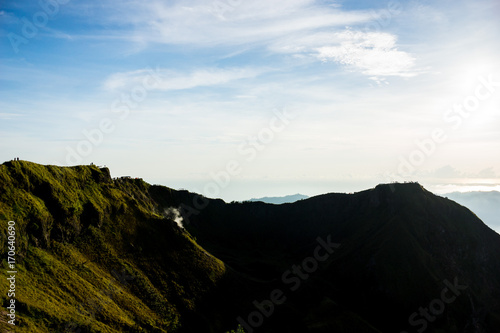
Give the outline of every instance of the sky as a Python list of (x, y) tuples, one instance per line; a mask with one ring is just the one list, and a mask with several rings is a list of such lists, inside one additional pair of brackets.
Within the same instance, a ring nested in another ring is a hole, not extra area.
[(301, 193), (309, 196), (329, 192), (355, 192), (393, 181), (417, 181), (435, 193), (475, 190), (500, 190), (500, 19), (500, 4), (497, 0), (373, 1), (254, 0), (112, 1), (43, 0), (39, 1), (0, 1), (0, 162), (18, 158), (44, 164), (71, 165), (92, 163), (109, 167), (113, 176), (140, 177), (153, 184), (186, 189), (228, 201)]

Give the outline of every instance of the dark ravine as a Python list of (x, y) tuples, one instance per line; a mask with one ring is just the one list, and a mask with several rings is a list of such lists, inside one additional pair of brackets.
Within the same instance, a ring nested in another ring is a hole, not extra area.
[[(207, 199), (193, 193), (148, 184), (140, 179), (112, 179), (108, 169), (91, 166), (64, 167), (46, 166), (24, 161), (10, 161), (0, 166), (0, 229), (2, 254), (7, 252), (7, 221), (16, 221), (17, 294), (16, 299), (17, 332), (225, 332), (236, 329), (239, 322), (254, 332), (494, 332), (500, 331), (500, 237), (466, 208), (429, 192), (416, 183), (383, 185), (355, 194), (327, 194), (288, 204), (272, 205), (259, 202), (229, 203), (216, 199)], [(179, 208), (186, 229), (179, 228), (169, 208)], [(254, 304), (269, 304), (268, 299), (286, 300), (281, 304), (257, 309)], [(3, 307), (8, 303), (6, 292), (0, 292)], [(0, 284), (2, 290), (9, 289), (3, 277)]]

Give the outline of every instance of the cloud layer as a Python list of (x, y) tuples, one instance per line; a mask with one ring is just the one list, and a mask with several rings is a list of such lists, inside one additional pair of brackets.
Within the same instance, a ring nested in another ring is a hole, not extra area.
[[(143, 10), (129, 20), (135, 27), (129, 38), (142, 43), (149, 43), (175, 45), (189, 45), (197, 48), (210, 49), (216, 47), (244, 47), (251, 50), (265, 49), (272, 54), (287, 54), (308, 58), (312, 60), (332, 62), (347, 66), (352, 71), (357, 71), (370, 76), (413, 76), (417, 73), (414, 69), (416, 60), (412, 55), (398, 48), (396, 35), (387, 32), (369, 31), (372, 23), (379, 19), (383, 12), (344, 10), (334, 2), (328, 5), (311, 0), (279, 1), (218, 1), (210, 2), (192, 1), (176, 1), (168, 3), (157, 1), (142, 6)], [(375, 26), (378, 30), (382, 25), (377, 21)]]

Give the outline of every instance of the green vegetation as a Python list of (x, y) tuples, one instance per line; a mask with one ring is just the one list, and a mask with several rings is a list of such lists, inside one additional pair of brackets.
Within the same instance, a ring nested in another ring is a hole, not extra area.
[[(0, 245), (3, 254), (7, 252), (7, 223), (16, 221), (16, 296), (17, 332), (173, 332), (242, 333), (245, 329), (236, 321), (260, 310), (253, 304), (269, 299), (272, 290), (282, 290), (286, 303), (274, 306), (272, 312), (255, 331), (267, 333), (296, 332), (320, 333), (327, 332), (353, 332), (374, 333), (410, 330), (408, 316), (441, 295), (444, 280), (453, 281), (455, 277), (467, 288), (425, 332), (429, 333), (482, 331), (497, 332), (500, 325), (500, 236), (488, 228), (469, 210), (449, 200), (433, 195), (417, 183), (383, 185), (355, 194), (327, 194), (289, 204), (271, 205), (260, 202), (226, 203), (221, 200), (197, 198), (195, 194), (147, 184), (140, 179), (112, 179), (108, 169), (94, 166), (61, 167), (40, 165), (23, 161), (11, 161), (0, 166)], [(301, 283), (295, 292), (283, 277), (284, 273), (314, 257), (319, 237), (324, 240), (331, 236), (331, 241), (342, 245), (306, 275), (290, 274)], [(208, 199), (208, 206), (190, 215), (185, 231), (172, 220), (171, 208), (190, 207)], [(0, 300), (5, 310), (8, 298), (5, 292), (0, 292)], [(8, 290), (8, 280), (1, 278), (0, 290)], [(7, 272), (6, 261), (2, 259), (2, 272)], [(0, 319), (0, 328), (11, 329)]]
[[(6, 233), (8, 220), (16, 221), (17, 294), (17, 332), (43, 332), (79, 329), (90, 332), (154, 331), (163, 332), (175, 332), (183, 329), (182, 313), (195, 312), (198, 302), (213, 289), (225, 273), (224, 263), (203, 251), (176, 223), (162, 216), (161, 209), (148, 194), (149, 185), (142, 181), (129, 179), (112, 180), (108, 170), (90, 166), (67, 167), (44, 166), (22, 161), (13, 161), (0, 165), (0, 227), (2, 254), (7, 252)], [(7, 279), (1, 278), (0, 289), (7, 290)], [(6, 305), (6, 292), (1, 292), (2, 305)]]
[(240, 325), (239, 324), (236, 330), (232, 330), (225, 333), (246, 333), (242, 326)]

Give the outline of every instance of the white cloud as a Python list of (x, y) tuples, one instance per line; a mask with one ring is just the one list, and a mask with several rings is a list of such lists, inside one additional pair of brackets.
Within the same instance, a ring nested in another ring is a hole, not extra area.
[(410, 77), (419, 74), (415, 67), (415, 59), (409, 54), (397, 48), (397, 38), (394, 34), (379, 32), (363, 32), (346, 29), (339, 32), (329, 32), (323, 31), (291, 36), (277, 41), (270, 45), (270, 50), (280, 53), (298, 54), (318, 59), (324, 62), (334, 62), (347, 66), (350, 70), (357, 71), (370, 76), (370, 79), (380, 84), (384, 81), (382, 76), (391, 76)]
[(297, 34), (280, 39), (273, 42), (269, 47), (270, 50), (277, 53), (310, 53), (316, 48), (327, 45), (339, 44), (341, 41), (338, 36), (338, 34), (330, 31), (325, 32), (309, 32), (301, 34)]
[(396, 37), (392, 34), (377, 32), (371, 32), (367, 33), (348, 30), (336, 34), (336, 37), (341, 40), (340, 45), (328, 46), (317, 48), (317, 57), (324, 61), (334, 61), (360, 71), (364, 74), (377, 77), (380, 76), (395, 76), (408, 77), (416, 75), (415, 67), (415, 60), (412, 56), (405, 52), (398, 50), (396, 46)]
[(230, 68), (226, 69), (216, 68), (206, 68), (192, 71), (188, 73), (184, 73), (165, 69), (143, 69), (139, 70), (113, 74), (107, 78), (104, 83), (104, 87), (109, 90), (126, 89), (136, 85), (142, 85), (146, 82), (149, 82), (153, 89), (166, 91), (190, 89), (205, 86), (215, 86), (225, 84), (236, 80), (252, 78), (256, 77), (265, 72), (265, 69), (245, 68)]
[[(167, 4), (163, 2), (155, 2), (150, 5), (148, 15), (142, 22), (138, 22), (138, 32), (147, 40), (155, 42), (171, 44), (192, 44), (212, 46), (217, 45), (239, 45), (251, 43), (267, 43), (276, 38), (281, 38), (291, 34), (323, 28), (329, 28), (362, 23), (373, 19), (373, 15), (363, 11), (342, 11), (336, 8), (321, 6), (313, 0), (276, 1), (268, 0), (256, 0), (252, 1), (199, 1), (179, 2), (172, 4)], [(222, 7), (220, 3), (227, 4)]]
[(145, 4), (132, 0), (122, 5), (121, 16), (106, 18), (116, 23), (127, 22), (126, 35), (128, 39), (139, 45), (141, 51), (151, 43), (174, 45), (187, 45), (199, 48), (232, 47), (245, 47), (246, 51), (250, 49), (265, 49), (273, 53), (293, 55), (297, 59), (331, 61), (347, 66), (351, 69), (370, 76), (401, 76), (408, 77), (417, 74), (414, 69), (415, 59), (407, 53), (397, 48), (395, 35), (379, 32), (357, 32), (350, 30), (345, 30), (345, 26), (368, 28), (373, 21), (379, 26), (379, 12), (364, 10), (346, 10), (336, 3), (327, 4), (314, 0), (292, 0), (288, 1), (268, 0), (243, 1), (239, 0), (217, 0), (211, 1), (197, 0), (175, 1), (152, 1)]

